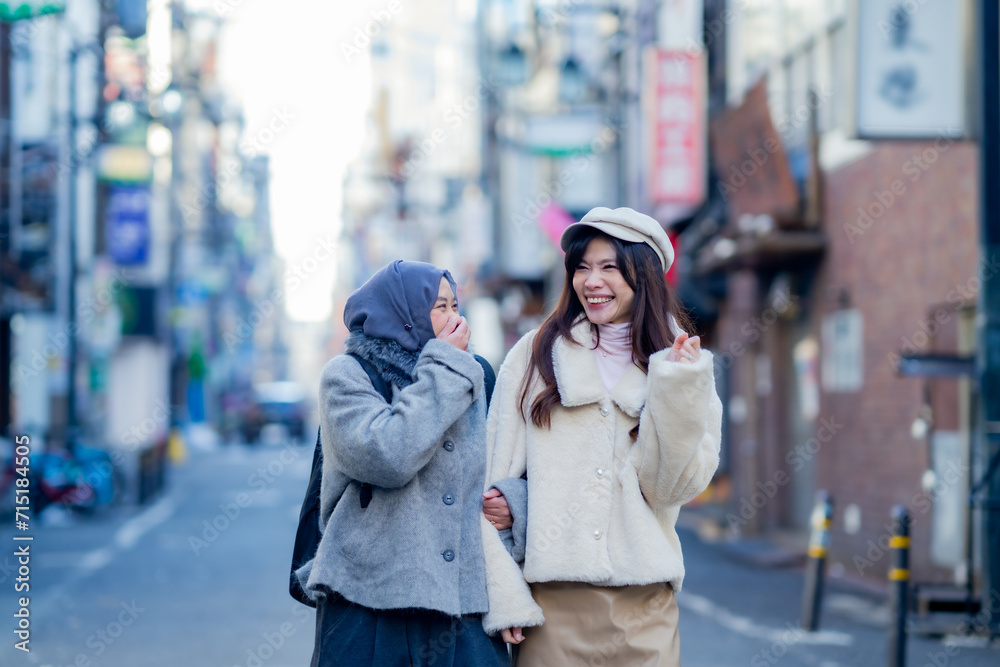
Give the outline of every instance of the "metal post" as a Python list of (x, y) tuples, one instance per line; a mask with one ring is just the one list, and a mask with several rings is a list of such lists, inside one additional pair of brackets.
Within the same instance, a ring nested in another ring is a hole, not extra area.
[(79, 214), (78, 209), (78, 180), (80, 159), (78, 155), (77, 61), (82, 48), (74, 43), (69, 54), (68, 128), (70, 152), (68, 178), (68, 222), (67, 227), (68, 259), (68, 294), (66, 315), (68, 336), (67, 365), (66, 428), (64, 435), (64, 445), (71, 453), (77, 437), (77, 392), (76, 379), (79, 356), (77, 339), (80, 334), (76, 323), (78, 270), (77, 263), (77, 238)]
[[(995, 276), (995, 262), (1000, 261), (1000, 190), (995, 186), (1000, 180), (1000, 33), (1000, 8), (996, 0), (979, 0), (978, 5), (978, 39), (980, 108), (978, 121), (980, 170), (979, 201), (981, 226), (982, 286), (979, 293), (978, 314), (977, 368), (980, 393), (978, 431), (981, 470), (985, 470), (1000, 450), (1000, 439), (990, 439), (989, 434), (1000, 433), (1000, 277)], [(985, 486), (986, 501), (983, 506), (981, 532), (983, 544), (981, 553), (982, 573), (981, 602), (987, 606), (994, 592), (1000, 591), (1000, 512), (992, 503), (1000, 500), (1000, 475), (995, 475)]]
[(826, 559), (830, 542), (829, 531), (832, 523), (833, 503), (831, 495), (825, 490), (819, 490), (816, 496), (816, 503), (812, 515), (812, 530), (808, 553), (800, 626), (804, 629), (811, 632), (818, 630), (821, 611)]
[(890, 538), (890, 568), (888, 573), (889, 587), (889, 602), (890, 620), (888, 626), (888, 667), (906, 667), (907, 618), (909, 599), (909, 581), (910, 577), (909, 564), (910, 533), (911, 515), (905, 507), (897, 505), (892, 510), (892, 516), (895, 532)]

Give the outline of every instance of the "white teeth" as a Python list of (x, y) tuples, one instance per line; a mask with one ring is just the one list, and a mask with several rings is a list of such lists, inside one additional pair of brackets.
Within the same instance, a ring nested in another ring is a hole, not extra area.
[(609, 302), (614, 298), (612, 297), (602, 297), (598, 298), (587, 298), (588, 303), (593, 304), (601, 304)]

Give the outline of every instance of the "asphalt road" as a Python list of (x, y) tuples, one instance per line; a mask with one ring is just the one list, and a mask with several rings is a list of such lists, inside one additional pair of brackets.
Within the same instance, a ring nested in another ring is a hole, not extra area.
[[(7, 516), (0, 528), (0, 614), (3, 619), (0, 666), (151, 667), (277, 667), (309, 665), (312, 648), (314, 612), (287, 596), (287, 575), (291, 546), (311, 457), (311, 446), (248, 448), (237, 445), (192, 454), (189, 460), (171, 471), (166, 493), (153, 504), (140, 508), (120, 508), (83, 520), (37, 522), (22, 534)], [(821, 633), (810, 635), (796, 630), (802, 577), (797, 571), (753, 568), (730, 559), (715, 545), (700, 543), (692, 533), (683, 534), (688, 575), (680, 596), (682, 651), (684, 667), (791, 665), (861, 667), (886, 665), (883, 610), (852, 596), (834, 593), (828, 596)], [(910, 644), (910, 666), (1000, 666), (1000, 650), (913, 639)], [(30, 568), (30, 654), (15, 649), (13, 613), (17, 612), (15, 535), (32, 534)]]

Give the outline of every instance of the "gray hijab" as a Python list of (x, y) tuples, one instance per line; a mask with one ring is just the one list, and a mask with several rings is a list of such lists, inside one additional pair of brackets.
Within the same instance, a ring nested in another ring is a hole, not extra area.
[(397, 260), (377, 272), (365, 283), (351, 294), (346, 303), (344, 313), (344, 323), (351, 332), (361, 332), (371, 337), (395, 341), (408, 351), (419, 351), (434, 335), (430, 313), (437, 299), (441, 277), (445, 278), (457, 296), (457, 286), (450, 272), (426, 263)]

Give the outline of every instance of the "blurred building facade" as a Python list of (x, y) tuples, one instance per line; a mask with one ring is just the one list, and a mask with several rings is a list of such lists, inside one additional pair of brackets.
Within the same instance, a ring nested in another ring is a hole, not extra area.
[[(363, 148), (345, 176), (340, 252), (329, 353), (336, 354), (344, 334), (341, 321), (345, 297), (378, 269), (396, 259), (423, 261), (449, 268), (459, 283), (460, 297), (476, 312), (475, 297), (482, 292), (476, 282), (482, 266), (493, 256), (491, 222), (480, 184), (480, 118), (491, 83), (480, 75), (476, 58), (477, 41), (474, 5), (459, 1), (436, 3), (417, 9), (398, 3), (389, 3), (366, 28), (370, 33), (371, 102)], [(486, 308), (479, 333), (489, 328), (490, 311)], [(503, 354), (496, 344), (492, 358)]]
[(274, 303), (280, 268), (274, 265), (270, 228), (267, 159), (245, 150), (241, 113), (217, 83), (214, 70), (219, 18), (186, 11), (182, 2), (69, 0), (62, 3), (35, 3), (46, 15), (36, 17), (29, 8), (3, 19), (0, 112), (4, 119), (2, 229), (3, 297), (0, 301), (0, 366), (4, 367), (0, 430), (28, 434), (56, 449), (80, 440), (118, 452), (128, 479), (141, 464), (162, 466), (170, 428), (204, 424), (202, 434), (219, 432), (253, 379), (249, 369), (256, 368), (262, 379), (282, 379), (286, 362), (281, 333), (285, 310)]
[(982, 523), (969, 517), (968, 496), (985, 467), (976, 453), (973, 373), (978, 289), (997, 269), (981, 259), (978, 238), (978, 153), (971, 122), (975, 111), (970, 72), (976, 70), (961, 36), (973, 24), (973, 3), (924, 3), (914, 11), (889, 3), (775, 1), (746, 4), (706, 0), (704, 42), (707, 49), (712, 170), (708, 200), (679, 236), (684, 261), (681, 295), (706, 325), (721, 362), (718, 376), (727, 408), (726, 449), (718, 497), (728, 504), (728, 528), (746, 535), (807, 532), (816, 489), (830, 490), (837, 502), (830, 551), (835, 573), (879, 584), (887, 577), (891, 508), (899, 503), (913, 511), (912, 577), (928, 591), (935, 584), (964, 586), (984, 560)]

